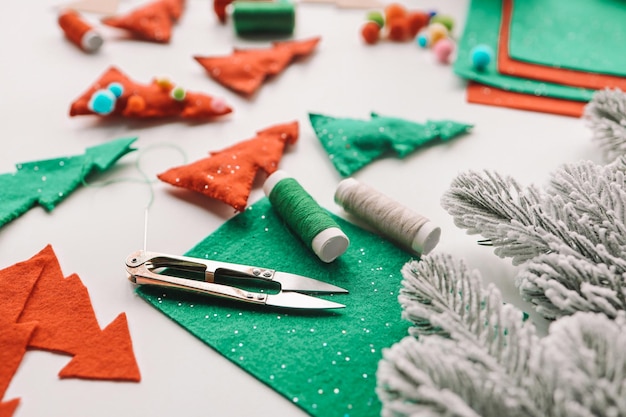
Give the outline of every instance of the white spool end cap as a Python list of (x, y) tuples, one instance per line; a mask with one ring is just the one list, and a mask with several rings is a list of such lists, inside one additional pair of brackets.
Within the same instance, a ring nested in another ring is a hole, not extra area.
[(270, 197), (269, 196), (274, 187), (282, 180), (286, 178), (292, 178), (286, 171), (281, 170), (277, 170), (269, 176), (268, 176), (263, 185), (263, 190), (266, 196)]
[(334, 199), (336, 203), (342, 206), (345, 200), (346, 189), (348, 189), (359, 184), (359, 182), (353, 178), (348, 178), (343, 180), (338, 184), (335, 192)]
[(340, 228), (332, 227), (322, 231), (313, 238), (311, 245), (313, 250), (316, 254), (323, 262), (330, 263), (345, 252), (350, 243), (348, 238)]
[(426, 255), (432, 251), (436, 246), (440, 240), (441, 232), (440, 227), (436, 226), (430, 221), (421, 226), (413, 240), (411, 245), (412, 249), (421, 254)]
[(93, 30), (88, 30), (83, 36), (81, 40), (81, 45), (84, 50), (91, 53), (95, 52), (103, 45), (104, 41), (100, 34)]

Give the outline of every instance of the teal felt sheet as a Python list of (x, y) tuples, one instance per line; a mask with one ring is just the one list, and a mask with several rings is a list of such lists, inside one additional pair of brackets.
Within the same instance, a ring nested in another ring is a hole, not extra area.
[(227, 222), (186, 254), (191, 256), (266, 267), (307, 276), (346, 288), (351, 293), (320, 296), (346, 305), (344, 309), (310, 312), (267, 308), (146, 286), (137, 289), (139, 295), (208, 345), (312, 415), (325, 417), (380, 416), (381, 405), (375, 393), (376, 381), (375, 374), (384, 349), (406, 336), (409, 323), (401, 320), (401, 308), (397, 300), (401, 279), (400, 269), (412, 257), (380, 237), (333, 216), (351, 242), (347, 251), (331, 264), (322, 263), (286, 226), (274, 211), (268, 199), (264, 198)]
[[(458, 50), (457, 57), (453, 65), (454, 72), (464, 78), (476, 81), (483, 84), (510, 91), (527, 94), (533, 94), (537, 96), (546, 96), (577, 101), (589, 101), (593, 95), (593, 90), (565, 86), (503, 75), (498, 72), (496, 58), (498, 42), (502, 13), (502, 0), (471, 0), (462, 36), (458, 43)], [(480, 44), (490, 45), (494, 52), (494, 58), (484, 71), (476, 71), (471, 65), (471, 51), (473, 47)]]
[(544, 65), (589, 72), (609, 74), (620, 76), (626, 75), (626, 54), (623, 49), (626, 42), (626, 2), (622, 0), (515, 0), (510, 29), (509, 54), (513, 59)]

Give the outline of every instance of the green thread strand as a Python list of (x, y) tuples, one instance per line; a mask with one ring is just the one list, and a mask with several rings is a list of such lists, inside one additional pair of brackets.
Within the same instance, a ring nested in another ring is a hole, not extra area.
[(277, 183), (269, 194), (269, 199), (273, 207), (288, 225), (308, 246), (312, 248), (312, 241), (320, 232), (333, 227), (339, 228), (338, 224), (331, 217), (326, 210), (319, 206), (315, 200), (309, 195), (295, 179), (291, 178), (285, 178)]

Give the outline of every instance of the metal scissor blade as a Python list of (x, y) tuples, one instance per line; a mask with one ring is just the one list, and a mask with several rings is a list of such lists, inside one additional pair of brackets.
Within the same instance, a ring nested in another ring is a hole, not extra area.
[(300, 275), (282, 272), (275, 272), (273, 280), (280, 283), (282, 291), (295, 291), (313, 293), (348, 293), (348, 290), (337, 286)]
[(282, 293), (268, 295), (265, 304), (269, 306), (298, 309), (323, 309), (344, 308), (345, 305), (322, 299), (317, 298), (294, 292), (280, 292)]

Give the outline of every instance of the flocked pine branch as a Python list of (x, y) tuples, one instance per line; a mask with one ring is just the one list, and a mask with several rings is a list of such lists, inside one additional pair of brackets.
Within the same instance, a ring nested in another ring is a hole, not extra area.
[(511, 258), (515, 265), (524, 264), (517, 278), (517, 283), (524, 298), (534, 303), (541, 314), (551, 319), (578, 311), (602, 312), (613, 318), (619, 310), (626, 310), (626, 290), (623, 283), (626, 278), (626, 262), (623, 258), (626, 247), (626, 159), (622, 157), (607, 166), (586, 162), (565, 165), (553, 174), (545, 191), (533, 186), (523, 188), (514, 179), (489, 172), (471, 172), (459, 175), (442, 198), (442, 205), (454, 218), (455, 224), (473, 234), (480, 234), (491, 241), (498, 256)]
[(485, 289), (477, 272), (469, 272), (464, 264), (444, 255), (431, 255), (405, 265), (400, 299), (405, 317), (414, 323), (411, 334), (384, 352), (377, 373), (377, 392), (383, 404), (383, 416), (434, 416), (493, 417), (508, 416), (577, 417), (602, 415), (626, 416), (626, 353), (623, 348), (626, 338), (626, 314), (620, 311), (612, 321), (603, 314), (579, 313), (560, 319), (551, 325), (549, 335), (540, 341), (536, 336), (534, 326), (528, 321), (523, 321), (521, 312), (511, 305), (503, 305), (498, 290), (492, 286)]
[(598, 143), (604, 154), (608, 162), (612, 161), (618, 157), (626, 154), (626, 94), (618, 89), (605, 89), (596, 91), (590, 101), (585, 107), (583, 118), (586, 120), (593, 133), (593, 139)]

